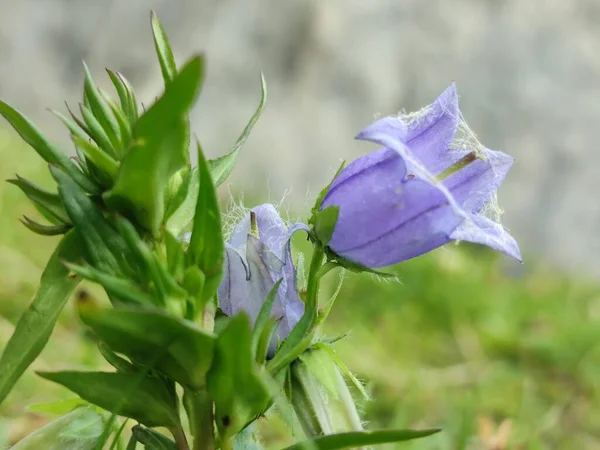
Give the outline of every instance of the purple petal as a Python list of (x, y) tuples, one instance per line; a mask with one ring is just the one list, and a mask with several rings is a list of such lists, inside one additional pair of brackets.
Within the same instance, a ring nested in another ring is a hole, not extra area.
[(470, 242), (484, 245), (518, 260), (522, 261), (520, 250), (514, 238), (499, 224), (482, 216), (472, 214), (469, 219), (464, 221), (450, 236), (453, 240)]
[(425, 108), (421, 114), (417, 114), (412, 120), (406, 122), (402, 117), (387, 117), (379, 120), (365, 129), (355, 137), (358, 139), (370, 141), (397, 150), (398, 146), (409, 148), (400, 154), (405, 158), (407, 169), (409, 173), (424, 171), (431, 175), (436, 175), (461, 158), (458, 153), (448, 150), (456, 132), (460, 117), (458, 106), (458, 100), (455, 85), (453, 84), (443, 92), (434, 103)]
[(383, 267), (420, 255), (449, 242), (449, 235), (464, 219), (448, 202), (446, 196), (437, 187), (418, 179), (402, 181), (394, 177), (393, 163), (381, 167), (377, 173), (352, 183), (342, 185), (333, 196), (324, 203), (323, 208), (336, 203), (340, 208), (338, 219), (329, 247), (336, 253), (350, 260), (372, 268)]
[(343, 169), (333, 181), (324, 199), (325, 202), (336, 190), (339, 186), (356, 178), (368, 176), (369, 172), (377, 173), (381, 166), (388, 164), (393, 160), (394, 162), (396, 173), (395, 177), (400, 181), (406, 176), (406, 169), (402, 161), (397, 153), (391, 149), (387, 148), (382, 148), (356, 159)]
[(467, 211), (474, 213), (479, 212), (484, 205), (489, 202), (492, 197), (504, 180), (514, 161), (514, 158), (502, 152), (485, 149), (481, 152), (485, 160), (478, 159), (459, 171), (448, 177), (443, 183), (452, 194), (457, 202)]
[[(289, 229), (279, 215), (273, 204), (263, 204), (250, 209), (256, 216), (259, 239), (268, 246), (273, 253), (280, 259), (284, 259), (284, 250), (285, 246), (289, 241), (293, 233), (300, 230), (308, 231), (309, 228), (304, 224), (300, 223), (292, 225)], [(230, 239), (229, 244), (236, 249), (242, 249), (246, 244), (247, 235), (250, 233), (250, 214), (248, 212), (235, 228)]]

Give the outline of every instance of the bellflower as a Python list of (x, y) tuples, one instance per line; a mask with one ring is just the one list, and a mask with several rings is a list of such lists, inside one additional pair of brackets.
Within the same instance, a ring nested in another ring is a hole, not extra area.
[[(304, 304), (299, 297), (296, 285), (296, 274), (291, 255), (290, 241), (292, 234), (301, 229), (308, 230), (307, 226), (301, 223), (287, 227), (272, 204), (263, 204), (252, 209), (237, 225), (226, 247), (225, 273), (218, 291), (219, 306), (226, 315), (231, 316), (243, 311), (249, 315), (253, 323), (257, 318), (263, 303), (277, 281), (283, 279), (272, 308), (271, 316), (281, 320), (276, 333), (280, 340), (285, 339), (304, 313)], [(255, 223), (252, 223), (251, 215), (254, 215)]]
[(517, 243), (502, 226), (484, 215), (485, 208), (495, 199), (495, 194), (513, 163), (513, 158), (504, 153), (483, 148), (475, 139), (460, 141), (456, 132), (465, 130), (459, 110), (456, 89), (453, 83), (436, 101), (421, 112), (406, 116), (382, 118), (358, 134), (357, 139), (375, 142), (383, 147), (352, 162), (337, 175), (323, 198), (321, 209), (336, 205), (340, 212), (328, 247), (340, 257), (370, 268), (388, 266), (423, 254), (452, 241), (466, 241), (485, 245), (519, 260), (521, 256)]

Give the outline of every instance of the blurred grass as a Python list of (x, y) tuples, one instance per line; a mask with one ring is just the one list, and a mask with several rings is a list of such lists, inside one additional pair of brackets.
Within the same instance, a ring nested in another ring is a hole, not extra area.
[[(379, 281), (368, 275), (348, 274), (325, 331), (329, 335), (351, 332), (335, 346), (341, 358), (367, 383), (375, 401), (360, 404), (368, 427), (442, 427), (442, 434), (400, 447), (408, 449), (600, 449), (600, 325), (600, 284), (564, 275), (530, 259), (523, 266), (479, 248), (462, 245), (448, 247), (396, 267), (400, 282)], [(0, 184), (0, 346), (6, 342), (18, 317), (30, 301), (45, 263), (57, 240), (34, 235), (17, 222), (22, 214), (36, 216), (33, 209), (14, 185)], [(14, 442), (47, 419), (26, 411), (29, 404), (71, 396), (66, 391), (40, 379), (30, 369), (0, 408), (0, 436)], [(71, 304), (64, 313), (50, 343), (32, 369), (91, 368), (103, 363), (74, 315)], [(3, 181), (17, 173), (42, 185), (51, 186), (47, 168), (10, 134), (0, 134), (0, 177)], [(275, 419), (261, 425), (275, 442), (279, 434)], [(325, 284), (325, 291), (333, 292), (338, 279), (332, 273)]]

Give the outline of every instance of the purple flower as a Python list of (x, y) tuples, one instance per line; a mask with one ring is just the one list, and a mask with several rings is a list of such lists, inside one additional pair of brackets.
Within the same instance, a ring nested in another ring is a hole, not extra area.
[[(290, 241), (292, 234), (299, 230), (308, 230), (306, 225), (299, 223), (288, 228), (278, 214), (274, 206), (270, 204), (263, 204), (252, 209), (237, 225), (226, 248), (225, 274), (218, 291), (219, 306), (226, 315), (233, 316), (242, 311), (246, 312), (254, 323), (266, 298), (276, 282), (282, 279), (273, 307), (271, 316), (282, 320), (276, 333), (280, 340), (285, 339), (304, 313), (304, 305), (298, 294), (296, 284), (296, 273), (291, 256)], [(255, 215), (258, 237), (251, 230), (251, 212)]]
[(357, 135), (357, 139), (371, 141), (384, 147), (354, 161), (341, 171), (333, 181), (322, 201), (321, 209), (331, 206), (339, 206), (339, 216), (328, 247), (343, 258), (370, 268), (388, 266), (423, 254), (452, 241), (467, 241), (485, 245), (519, 260), (521, 256), (517, 243), (499, 224), (484, 215), (487, 206), (493, 202), (495, 194), (513, 163), (513, 158), (501, 152), (486, 149), (468, 135), (468, 130), (460, 120), (456, 89), (453, 83), (434, 103), (418, 113), (402, 117), (386, 117), (377, 121)]

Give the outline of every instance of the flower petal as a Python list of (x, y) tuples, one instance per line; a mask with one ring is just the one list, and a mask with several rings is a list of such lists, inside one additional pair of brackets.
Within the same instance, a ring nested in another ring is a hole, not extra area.
[(453, 240), (470, 242), (484, 245), (501, 252), (519, 261), (522, 261), (520, 250), (516, 241), (501, 225), (485, 217), (473, 214), (469, 218), (469, 219), (463, 222), (450, 236)]
[(476, 213), (480, 211), (483, 206), (488, 203), (504, 180), (515, 159), (503, 152), (493, 151), (485, 148), (481, 153), (485, 160), (478, 159), (462, 169), (448, 177), (443, 183), (452, 194), (457, 202), (468, 212)]
[[(301, 223), (295, 224), (288, 229), (286, 225), (279, 215), (274, 205), (266, 203), (255, 207), (250, 210), (256, 217), (259, 238), (279, 259), (284, 260), (284, 248), (296, 231), (303, 230), (308, 231), (309, 227)], [(244, 216), (244, 217), (238, 224), (233, 232), (229, 242), (231, 246), (239, 250), (245, 246), (247, 241), (247, 235), (250, 234), (250, 212)]]
[[(398, 117), (386, 117), (375, 122), (357, 135), (356, 139), (374, 142), (384, 146), (396, 149), (397, 145), (390, 145), (390, 139), (408, 148), (405, 160), (409, 173), (424, 170), (432, 176), (438, 174), (460, 159), (460, 153), (447, 149), (454, 137), (459, 123), (460, 117), (456, 87), (452, 84), (430, 105), (409, 119)], [(384, 135), (387, 139), (381, 139)]]
[[(388, 167), (388, 173), (381, 171), (376, 176), (340, 187), (336, 193), (327, 201), (334, 205), (339, 200), (340, 210), (336, 227), (329, 245), (334, 252), (347, 259), (372, 268), (383, 267), (420, 255), (449, 242), (449, 235), (464, 219), (448, 202), (446, 197), (437, 187), (418, 179), (404, 181), (394, 180), (392, 167)], [(357, 192), (356, 185), (361, 185), (361, 190)]]

